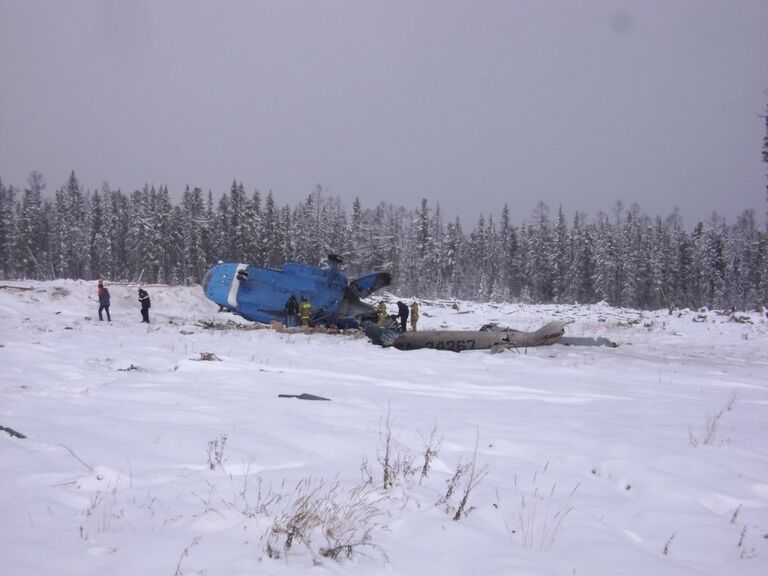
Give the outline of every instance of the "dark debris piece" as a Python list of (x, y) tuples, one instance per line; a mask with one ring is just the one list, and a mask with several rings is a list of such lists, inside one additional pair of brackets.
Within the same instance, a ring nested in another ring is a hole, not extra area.
[(27, 437), (26, 436), (15, 430), (11, 428), (3, 426), (0, 426), (0, 431), (3, 431), (7, 433), (12, 437), (23, 439)]
[(315, 395), (306, 393), (303, 393), (299, 395), (291, 394), (279, 394), (278, 397), (281, 398), (296, 398), (304, 400), (313, 400), (326, 401), (330, 401), (330, 399)]

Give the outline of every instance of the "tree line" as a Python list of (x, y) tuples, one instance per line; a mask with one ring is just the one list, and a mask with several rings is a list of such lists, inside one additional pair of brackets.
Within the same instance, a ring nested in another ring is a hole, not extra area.
[(627, 208), (618, 202), (608, 214), (601, 213), (591, 220), (581, 211), (568, 220), (561, 209), (554, 213), (542, 202), (525, 222), (514, 224), (508, 205), (497, 215), (482, 215), (467, 233), (459, 217), (445, 221), (439, 207), (422, 200), (415, 211), (385, 203), (365, 208), (357, 198), (349, 211), (319, 186), (296, 206), (279, 205), (273, 193), (247, 192), (242, 183), (233, 182), (229, 191), (216, 198), (198, 188), (186, 188), (179, 203), (172, 202), (167, 187), (146, 186), (127, 195), (105, 183), (100, 190), (84, 191), (73, 171), (66, 184), (48, 195), (44, 178), (34, 171), (23, 190), (0, 183), (0, 276), (6, 279), (103, 278), (112, 281), (182, 284), (201, 283), (206, 271), (218, 261), (234, 261), (275, 268), (290, 260), (319, 266), (329, 253), (340, 254), (349, 277), (383, 269), (392, 273), (394, 293), (423, 298), (453, 297), (481, 301), (521, 301), (539, 303), (591, 303), (604, 300), (613, 305), (640, 308), (682, 307), (749, 308), (768, 301), (768, 236), (751, 209), (744, 211), (731, 225), (717, 214), (687, 230), (678, 209), (666, 217), (645, 215), (636, 204)]

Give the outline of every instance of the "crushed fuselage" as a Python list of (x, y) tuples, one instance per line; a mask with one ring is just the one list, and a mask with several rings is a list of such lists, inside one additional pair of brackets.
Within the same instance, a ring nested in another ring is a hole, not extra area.
[(526, 332), (509, 329), (503, 330), (451, 331), (433, 330), (401, 333), (391, 329), (384, 329), (372, 324), (365, 324), (364, 329), (366, 334), (374, 343), (384, 346), (390, 346), (403, 350), (425, 349), (447, 350), (457, 352), (468, 350), (490, 349), (495, 347), (518, 348), (550, 345), (558, 342), (564, 333), (566, 322), (560, 321), (553, 321), (534, 332)]

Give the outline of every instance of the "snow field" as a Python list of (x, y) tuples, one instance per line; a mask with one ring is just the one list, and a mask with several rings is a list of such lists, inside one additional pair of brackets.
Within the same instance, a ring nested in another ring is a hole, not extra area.
[[(7, 574), (306, 574), (558, 574), (763, 574), (768, 568), (768, 322), (753, 312), (743, 324), (709, 311), (701, 322), (697, 311), (644, 312), (607, 307), (423, 302), (421, 328), (475, 329), (488, 321), (532, 331), (553, 318), (569, 318), (568, 336), (606, 336), (620, 343), (618, 349), (555, 346), (492, 354), (487, 351), (447, 352), (385, 350), (353, 336), (277, 333), (218, 312), (197, 287), (150, 287), (152, 325), (141, 325), (135, 287), (110, 286), (112, 322), (98, 322), (95, 283), (75, 281), (9, 283), (33, 290), (0, 289), (0, 424), (27, 435), (21, 440), (0, 431), (0, 542)], [(324, 519), (286, 549), (286, 525), (304, 495)], [(474, 461), (480, 480), (469, 493), (466, 517), (451, 520), (466, 486), (466, 473), (448, 503), (443, 501), (457, 469)], [(355, 544), (352, 557), (323, 558), (328, 530)], [(402, 466), (391, 490), (381, 488), (388, 422), (392, 460)], [(439, 450), (425, 479), (419, 475), (427, 444)], [(210, 330), (198, 323), (229, 320), (245, 329)], [(329, 398), (329, 402), (277, 397), (302, 392)], [(199, 361), (202, 352), (214, 353), (221, 361)]]

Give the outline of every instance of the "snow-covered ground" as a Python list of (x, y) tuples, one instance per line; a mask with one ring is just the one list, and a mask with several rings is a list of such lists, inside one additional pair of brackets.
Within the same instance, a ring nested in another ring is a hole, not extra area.
[[(419, 574), (464, 575), (768, 575), (768, 322), (754, 312), (744, 324), (712, 312), (651, 313), (597, 306), (542, 306), (423, 302), (421, 328), (475, 329), (490, 321), (524, 330), (535, 329), (554, 317), (572, 319), (567, 335), (606, 336), (619, 343), (619, 348), (549, 347), (499, 353), (383, 350), (362, 337), (320, 334), (286, 334), (267, 329), (205, 329), (204, 322), (223, 324), (231, 318), (205, 299), (200, 288), (150, 287), (152, 325), (141, 324), (135, 287), (110, 286), (112, 322), (98, 322), (95, 284), (76, 281), (4, 283), (33, 290), (0, 288), (0, 425), (11, 430), (0, 431), (0, 573), (11, 576), (71, 574), (84, 575)], [(277, 396), (306, 393), (331, 400), (311, 401)], [(383, 489), (388, 438), (391, 488)], [(436, 453), (425, 476), (422, 471), (426, 453)], [(220, 360), (200, 361), (202, 353), (212, 353)], [(464, 515), (453, 520), (465, 495)]]

